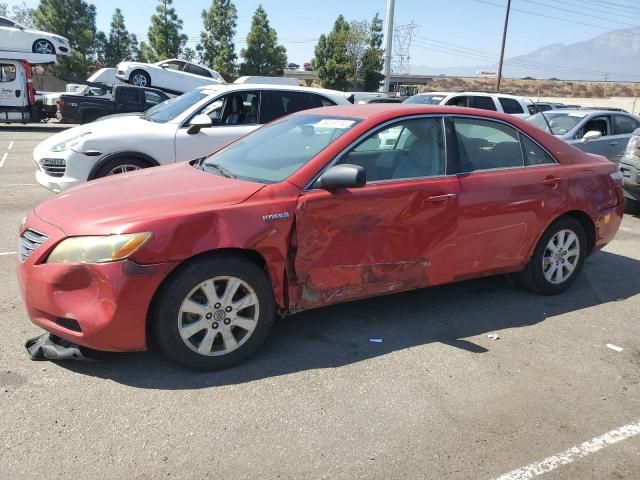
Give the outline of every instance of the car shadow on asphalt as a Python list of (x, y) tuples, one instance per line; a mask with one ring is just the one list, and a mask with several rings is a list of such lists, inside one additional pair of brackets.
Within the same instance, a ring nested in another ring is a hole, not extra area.
[[(599, 252), (586, 260), (584, 270), (572, 288), (561, 295), (549, 297), (535, 295), (522, 289), (507, 276), (496, 276), (332, 306), (300, 313), (276, 322), (265, 347), (249, 360), (231, 369), (208, 373), (194, 372), (172, 364), (158, 353), (106, 354), (101, 361), (93, 363), (65, 362), (59, 365), (81, 374), (104, 378), (139, 388), (154, 389), (195, 389), (243, 383), (308, 370), (340, 367), (408, 348), (438, 342), (462, 349), (474, 355), (488, 351), (467, 338), (504, 329), (528, 327), (551, 317), (601, 304), (625, 299), (640, 293), (640, 261), (608, 252)], [(382, 343), (374, 343), (369, 339), (381, 339)]]

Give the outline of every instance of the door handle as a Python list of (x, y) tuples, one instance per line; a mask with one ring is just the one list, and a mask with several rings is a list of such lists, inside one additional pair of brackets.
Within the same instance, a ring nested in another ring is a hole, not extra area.
[(608, 144), (611, 146), (615, 146), (618, 145), (618, 142), (616, 141), (612, 141)]
[(21, 95), (21, 90), (15, 90), (15, 93), (14, 91), (16, 98), (19, 98)]
[(441, 202), (456, 198), (457, 194), (453, 193), (449, 193), (447, 194), (437, 195), (428, 197), (427, 200), (431, 202)]
[(557, 177), (553, 177), (549, 178), (547, 178), (541, 182), (543, 183), (541, 184), (548, 185), (557, 185), (557, 184), (565, 179)]

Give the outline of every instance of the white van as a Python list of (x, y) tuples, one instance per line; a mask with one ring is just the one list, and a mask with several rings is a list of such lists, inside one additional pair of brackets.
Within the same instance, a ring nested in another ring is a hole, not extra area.
[(48, 117), (42, 103), (36, 103), (36, 92), (32, 80), (31, 64), (43, 64), (54, 63), (56, 59), (55, 54), (38, 54), (1, 51), (0, 56), (0, 123), (19, 123), (38, 122)]

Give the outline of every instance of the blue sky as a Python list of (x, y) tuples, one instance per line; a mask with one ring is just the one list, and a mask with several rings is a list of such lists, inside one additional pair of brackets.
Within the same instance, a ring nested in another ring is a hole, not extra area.
[[(444, 67), (488, 64), (486, 53), (498, 57), (504, 14), (505, 0), (396, 0), (395, 24), (405, 24), (413, 21), (420, 27), (411, 50), (411, 64)], [(512, 12), (506, 53), (508, 57), (528, 53), (537, 48), (554, 43), (570, 43), (589, 39), (606, 31), (640, 24), (640, 11), (636, 16), (624, 14), (625, 6), (637, 5), (637, 0), (562, 0), (512, 0)], [(377, 11), (384, 17), (386, 1), (382, 0), (322, 0), (317, 2), (306, 0), (262, 0), (262, 4), (288, 53), (289, 61), (301, 64), (313, 57), (313, 49), (319, 35), (328, 32), (338, 14), (342, 14), (348, 19), (371, 19)], [(123, 11), (127, 27), (141, 39), (145, 37), (157, 0), (93, 0), (98, 12), (97, 23), (99, 29), (108, 32), (111, 15), (117, 6)], [(210, 5), (210, 0), (174, 0), (174, 7), (184, 22), (184, 31), (189, 37), (189, 46), (194, 47), (197, 43), (201, 26), (200, 12)], [(243, 40), (250, 28), (251, 16), (260, 2), (256, 0), (234, 0), (238, 11), (238, 25), (236, 43), (238, 51), (244, 46)], [(26, 0), (28, 6), (37, 7), (38, 0)], [(549, 17), (565, 18), (582, 24), (565, 22)], [(533, 12), (538, 16), (517, 11), (517, 9)], [(9, 5), (22, 2), (9, 0)]]

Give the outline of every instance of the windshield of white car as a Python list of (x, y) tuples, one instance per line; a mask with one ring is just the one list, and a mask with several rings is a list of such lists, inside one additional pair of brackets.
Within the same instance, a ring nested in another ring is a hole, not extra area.
[(166, 123), (180, 115), (188, 109), (202, 100), (211, 94), (200, 90), (194, 90), (180, 96), (164, 102), (153, 107), (146, 111), (143, 117), (146, 120), (157, 123)]
[(412, 104), (439, 105), (445, 97), (442, 95), (416, 95), (406, 99), (403, 103)]
[(555, 135), (563, 135), (571, 131), (587, 114), (577, 113), (571, 113), (552, 111), (548, 111), (543, 113), (538, 113), (525, 119), (544, 131), (549, 132), (549, 125), (551, 128), (551, 133)]
[(272, 123), (237, 141), (208, 157), (198, 166), (214, 174), (261, 183), (276, 183), (284, 180), (304, 165), (339, 137), (359, 123), (359, 119), (340, 117), (329, 117), (314, 115), (292, 115)]

